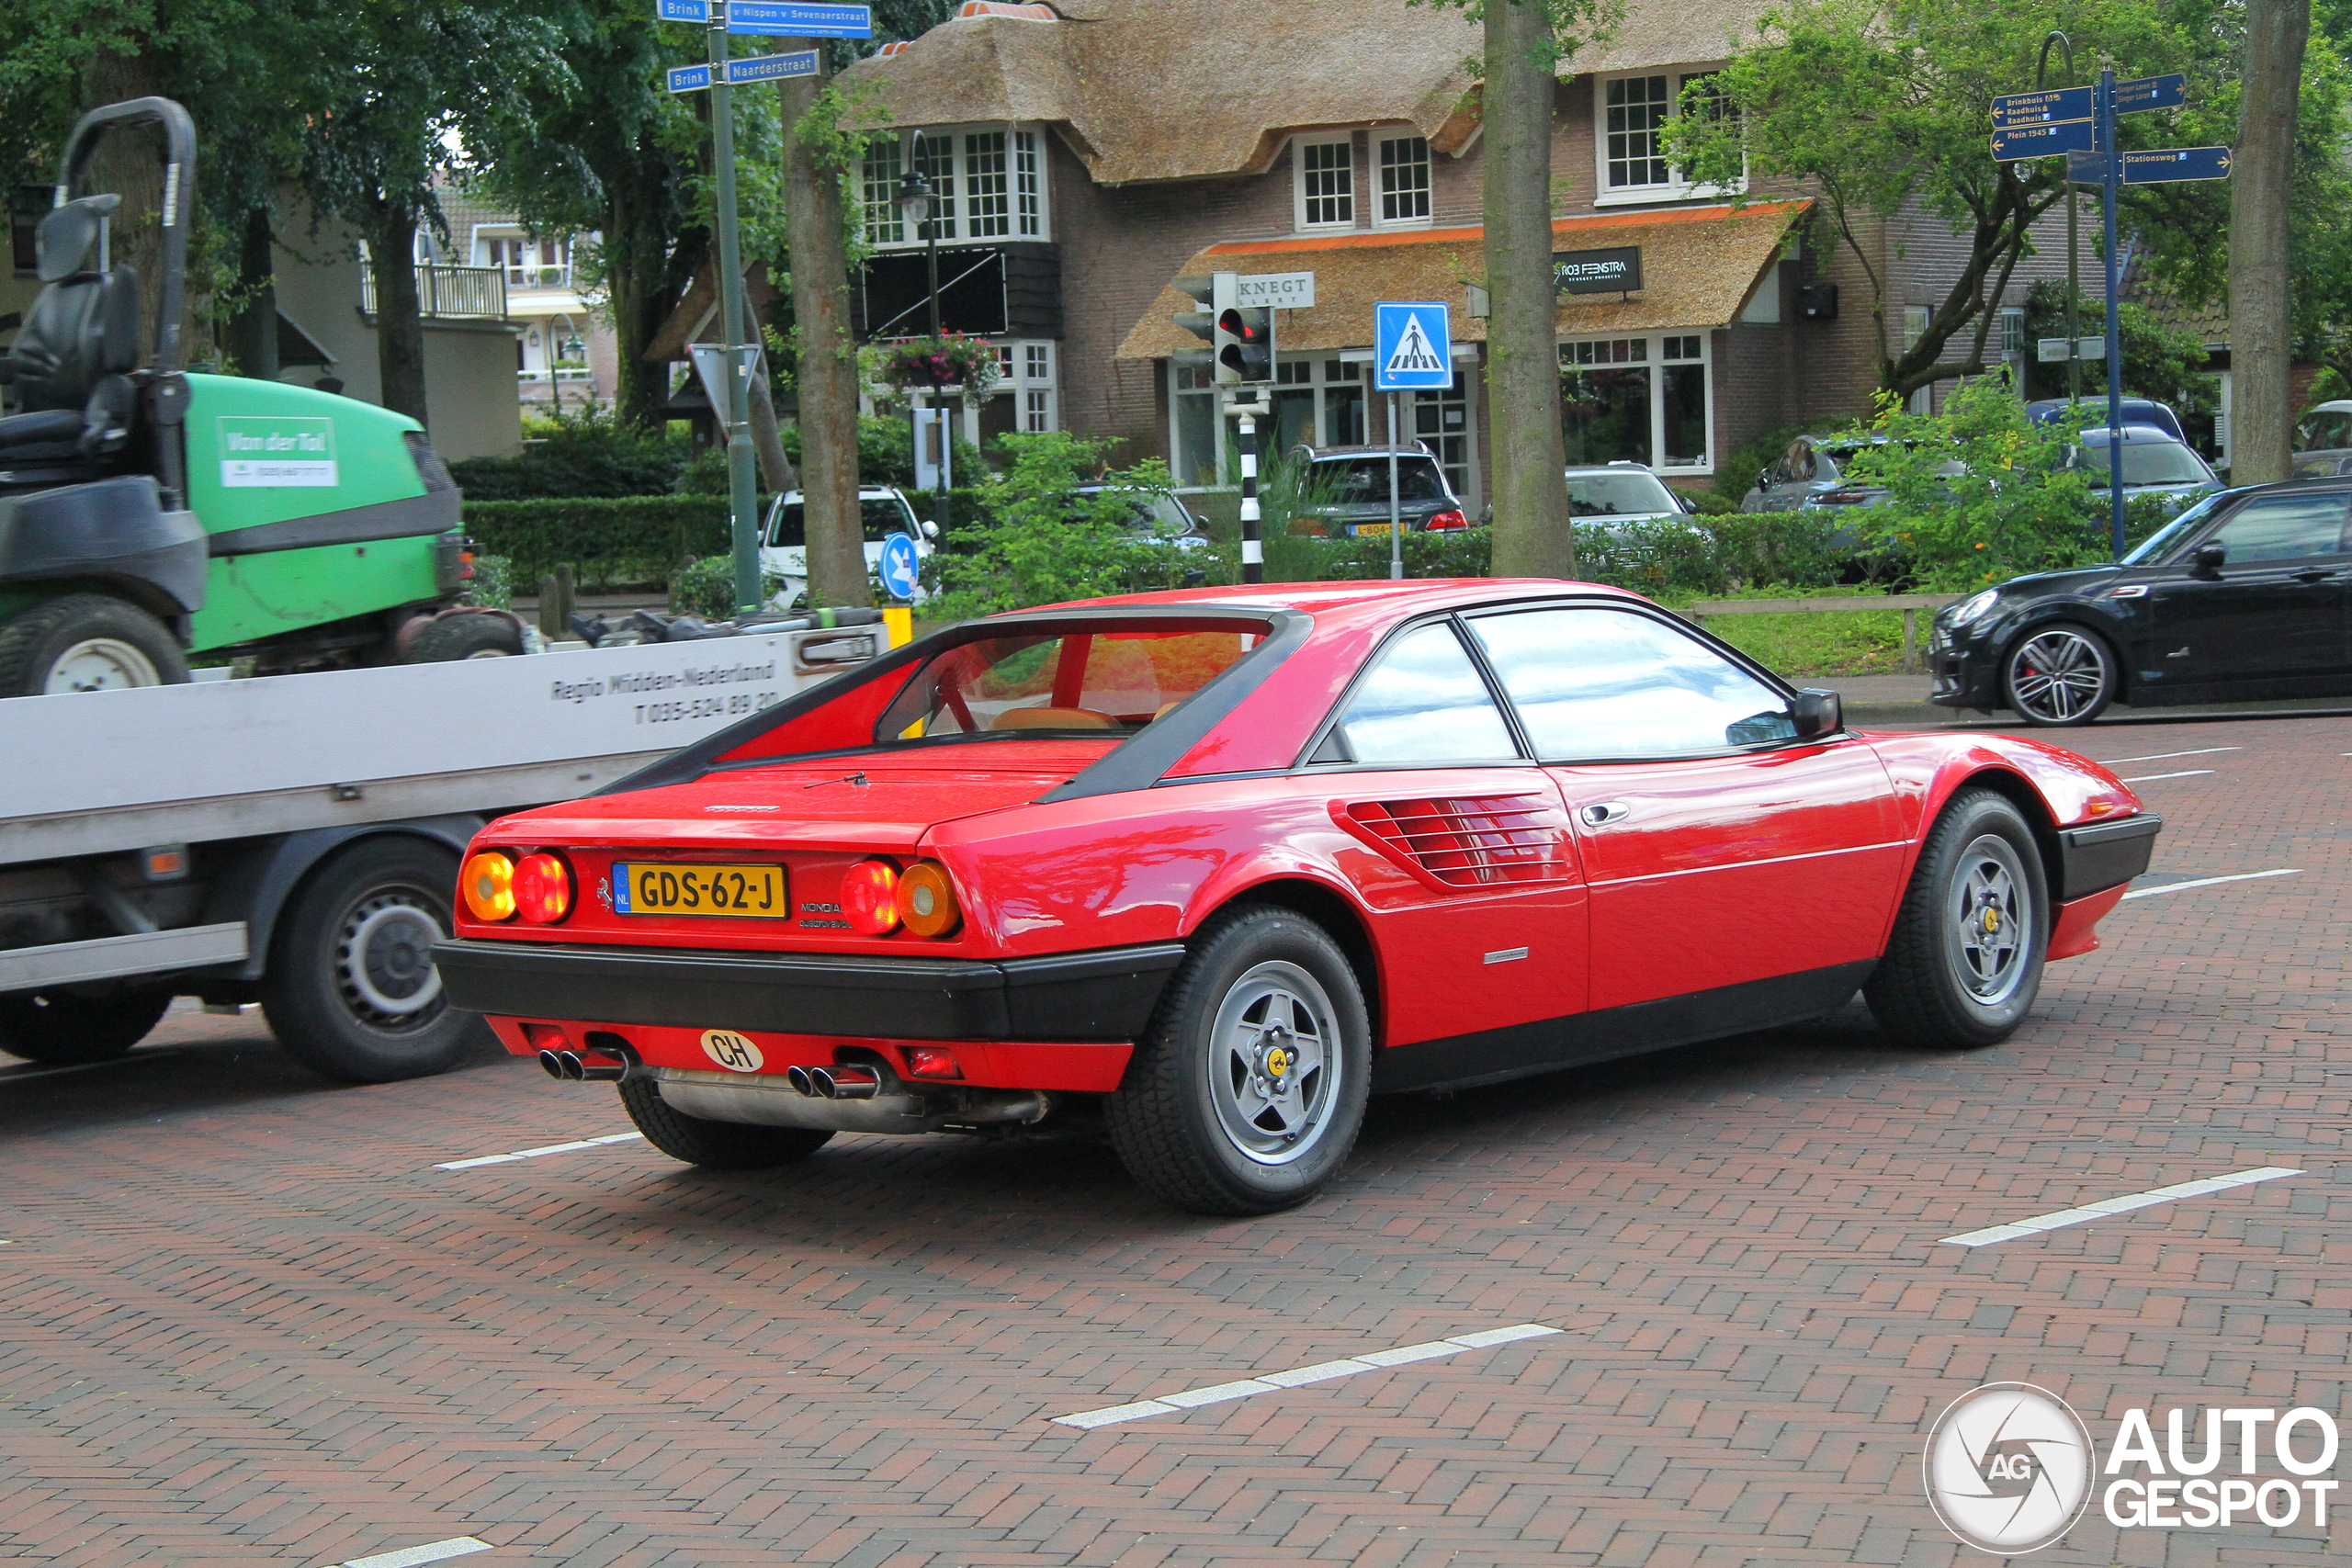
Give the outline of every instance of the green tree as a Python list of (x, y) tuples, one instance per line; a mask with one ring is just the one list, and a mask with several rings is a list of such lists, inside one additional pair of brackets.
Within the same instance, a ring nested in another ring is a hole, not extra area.
[[(2203, 369), (2209, 355), (2199, 336), (2190, 330), (2169, 327), (2139, 303), (2126, 299), (2119, 307), (2124, 386), (2133, 394), (2168, 402), (2185, 415), (2210, 413), (2218, 410), (2218, 380)], [(2032, 283), (2025, 297), (2024, 335), (2029, 344), (2043, 338), (2063, 338), (2066, 333), (2065, 284), (2057, 278)], [(2035, 400), (2066, 395), (2064, 363), (2042, 363), (2030, 356), (2026, 364), (2025, 395)], [(2095, 334), (2105, 306), (2098, 298), (2086, 292), (2076, 301), (2076, 319), (2087, 336)], [(2086, 404), (2104, 404), (2104, 374), (2100, 367), (2087, 367), (2083, 394)]]

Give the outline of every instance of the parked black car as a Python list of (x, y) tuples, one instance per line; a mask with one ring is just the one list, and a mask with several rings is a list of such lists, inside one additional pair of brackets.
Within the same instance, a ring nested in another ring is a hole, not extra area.
[(2118, 563), (2014, 578), (1938, 613), (1930, 644), (1931, 703), (1952, 707), (2013, 710), (2030, 725), (2086, 725), (2114, 702), (2142, 706), (2352, 693), (2352, 538), (2346, 538), (2352, 479), (2328, 479), (2222, 491), (2197, 502)]

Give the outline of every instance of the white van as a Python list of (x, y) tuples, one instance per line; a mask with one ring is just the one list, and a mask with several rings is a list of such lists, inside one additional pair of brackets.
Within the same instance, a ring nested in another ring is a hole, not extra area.
[[(808, 575), (803, 496), (796, 490), (774, 500), (762, 526), (760, 558), (761, 573), (783, 576), (786, 586), (769, 600), (771, 608), (794, 609), (806, 604)], [(931, 520), (919, 521), (904, 495), (893, 487), (862, 487), (859, 491), (865, 559), (870, 571), (879, 567), (884, 540), (893, 534), (905, 534), (914, 540), (919, 560), (933, 555), (939, 529)]]

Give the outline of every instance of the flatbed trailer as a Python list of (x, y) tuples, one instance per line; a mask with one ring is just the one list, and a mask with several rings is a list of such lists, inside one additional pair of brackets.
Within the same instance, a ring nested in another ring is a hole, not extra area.
[(459, 856), (473, 832), (492, 816), (593, 793), (677, 748), (885, 651), (889, 632), (876, 624), (589, 650), (0, 700), (0, 1052), (51, 1064), (98, 1061), (132, 1048), (179, 995), (225, 1011), (259, 1002), (283, 1046), (313, 1069), (344, 1081), (386, 1081), (447, 1070), (482, 1032), (479, 1020), (447, 1007), (428, 953), (447, 930)]

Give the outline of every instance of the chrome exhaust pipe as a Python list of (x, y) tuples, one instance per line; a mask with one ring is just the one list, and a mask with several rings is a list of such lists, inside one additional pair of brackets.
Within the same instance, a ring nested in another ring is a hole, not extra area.
[(826, 1066), (809, 1068), (808, 1077), (822, 1098), (847, 1100), (873, 1100), (881, 1094), (883, 1087), (882, 1076), (876, 1068), (865, 1065), (838, 1063)]
[(626, 1077), (629, 1065), (626, 1060), (609, 1065), (603, 1062), (590, 1062), (572, 1051), (542, 1049), (538, 1054), (539, 1064), (551, 1078), (566, 1082), (617, 1081)]
[[(562, 1065), (562, 1056), (551, 1049), (541, 1049), (537, 1054), (537, 1062), (549, 1077), (560, 1081), (568, 1078)], [(571, 1055), (565, 1052), (562, 1055)]]
[(822, 1070), (800, 1066), (794, 1066), (787, 1068), (785, 1077), (791, 1089), (802, 1095), (813, 1098), (824, 1098), (814, 1080), (814, 1072)]
[(592, 1063), (575, 1057), (573, 1064), (579, 1081), (618, 1081), (625, 1077), (628, 1070), (627, 1062), (612, 1064)]

